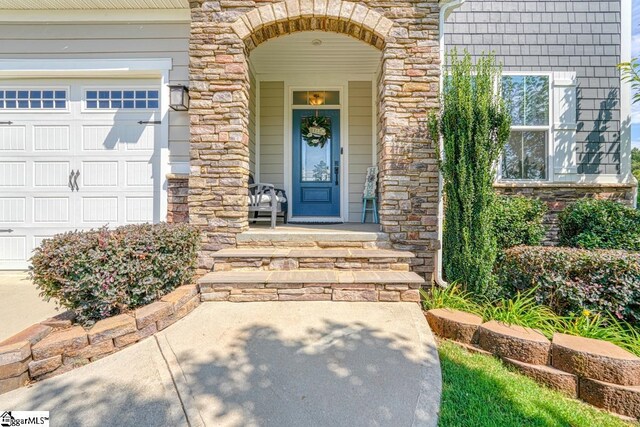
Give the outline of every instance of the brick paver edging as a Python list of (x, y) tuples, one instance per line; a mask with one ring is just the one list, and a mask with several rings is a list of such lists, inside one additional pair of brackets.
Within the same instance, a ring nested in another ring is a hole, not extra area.
[(89, 330), (72, 323), (73, 316), (69, 311), (33, 325), (0, 343), (0, 394), (23, 386), (32, 381), (43, 379), (66, 372), (109, 355), (154, 334), (179, 320), (199, 305), (200, 296), (196, 285), (186, 285), (177, 288), (158, 301), (137, 309), (131, 313), (117, 315), (97, 322)]
[(508, 325), (494, 321), (483, 323), (481, 317), (465, 312), (446, 309), (434, 309), (426, 312), (425, 316), (431, 328), (439, 337), (451, 340), (472, 351), (497, 356), (510, 366), (536, 381), (570, 396), (617, 414), (640, 419), (640, 358), (610, 342), (556, 333), (550, 341), (539, 331), (514, 325)]

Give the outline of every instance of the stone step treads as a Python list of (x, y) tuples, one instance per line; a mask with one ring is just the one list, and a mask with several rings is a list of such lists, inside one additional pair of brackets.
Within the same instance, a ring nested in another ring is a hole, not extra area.
[(208, 273), (197, 281), (203, 301), (270, 301), (274, 300), (355, 301), (419, 301), (419, 289), (426, 281), (416, 273), (401, 271), (363, 271), (319, 269), (317, 270), (267, 271), (263, 270), (249, 271), (221, 271)]
[(238, 235), (237, 240), (238, 247), (244, 247), (253, 248), (260, 247), (337, 248), (390, 248), (391, 246), (388, 235), (379, 231), (335, 230), (310, 229), (306, 228), (292, 228), (283, 227), (272, 230), (266, 229), (251, 229)]
[(324, 249), (320, 248), (272, 248), (236, 248), (220, 250), (214, 254), (214, 271), (247, 270), (275, 270), (318, 269), (369, 270), (380, 270), (409, 271), (409, 264), (411, 259), (416, 258), (412, 252), (383, 249), (339, 248)]

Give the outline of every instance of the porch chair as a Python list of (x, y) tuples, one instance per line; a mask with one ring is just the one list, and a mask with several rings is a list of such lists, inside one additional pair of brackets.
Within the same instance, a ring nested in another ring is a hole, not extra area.
[[(254, 222), (259, 221), (271, 221), (271, 228), (275, 228), (278, 214), (282, 214), (284, 224), (287, 224), (288, 204), (286, 193), (284, 190), (275, 188), (274, 184), (262, 183), (255, 183), (253, 175), (249, 174), (249, 214), (253, 213), (253, 217), (249, 220)], [(269, 217), (259, 217), (262, 212), (269, 213)]]
[[(367, 169), (367, 172), (363, 194), (362, 223), (366, 223), (366, 216), (367, 212), (372, 212), (373, 222), (377, 224), (379, 222), (377, 204), (377, 188), (378, 166), (372, 166)], [(368, 203), (370, 200), (372, 204), (372, 208), (368, 208)]]

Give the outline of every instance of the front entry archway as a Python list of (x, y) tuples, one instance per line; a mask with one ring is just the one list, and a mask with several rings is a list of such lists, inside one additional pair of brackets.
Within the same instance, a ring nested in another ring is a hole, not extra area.
[(204, 236), (200, 262), (201, 272), (211, 269), (213, 251), (236, 244), (236, 235), (248, 228), (247, 185), (250, 168), (249, 136), (251, 84), (248, 54), (266, 40), (295, 32), (318, 30), (345, 34), (370, 44), (381, 50), (383, 59), (377, 85), (377, 162), (379, 167), (380, 219), (382, 229), (396, 246), (413, 251), (418, 256), (411, 267), (429, 278), (434, 269), (434, 255), (439, 244), (437, 240), (438, 176), (435, 148), (426, 131), (429, 111), (438, 106), (439, 62), (439, 0), (400, 2), (389, 0), (342, 1), (338, 0), (285, 0), (287, 1), (229, 3), (220, 1), (192, 2), (190, 54), (191, 136), (191, 173), (189, 183), (189, 222), (200, 227)]

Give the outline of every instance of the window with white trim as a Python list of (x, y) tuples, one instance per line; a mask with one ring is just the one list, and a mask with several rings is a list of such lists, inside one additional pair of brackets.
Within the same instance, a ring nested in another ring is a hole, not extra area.
[(0, 109), (7, 110), (65, 110), (67, 107), (67, 90), (61, 89), (29, 89), (25, 88), (15, 89), (0, 89)]
[(85, 91), (85, 105), (87, 110), (104, 110), (123, 109), (128, 110), (145, 109), (157, 109), (159, 106), (159, 90), (154, 89), (150, 90), (144, 89), (100, 89), (98, 90), (89, 90)]
[(551, 121), (550, 116), (550, 79), (548, 75), (503, 75), (502, 80), (502, 86), (503, 94), (511, 113), (512, 122), (510, 138), (506, 145), (501, 163), (501, 180), (547, 180), (549, 176), (549, 166), (547, 161), (549, 154)]

